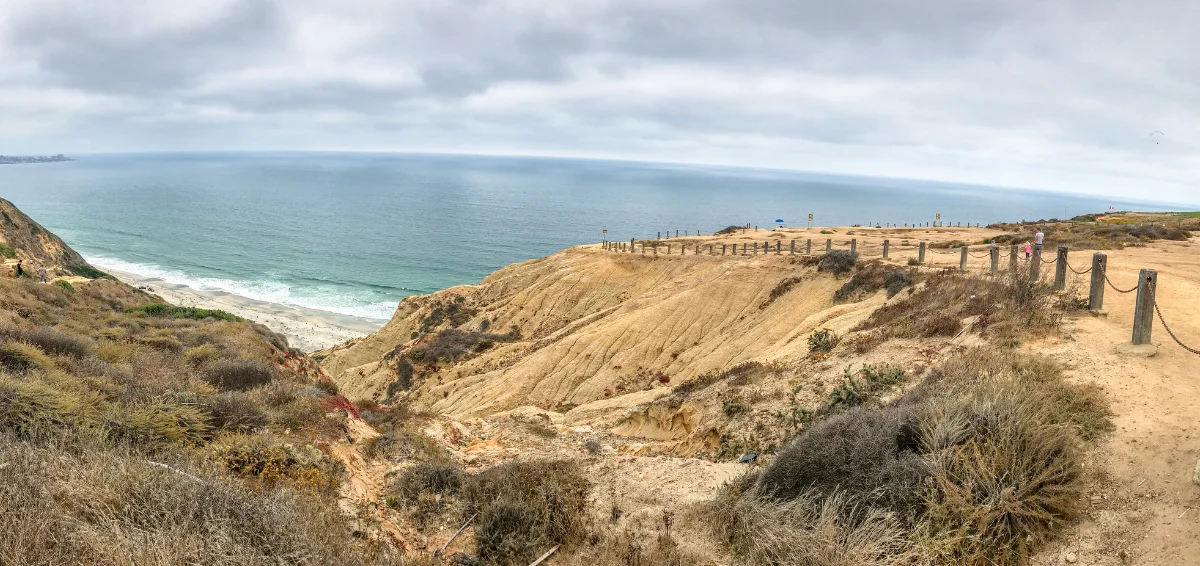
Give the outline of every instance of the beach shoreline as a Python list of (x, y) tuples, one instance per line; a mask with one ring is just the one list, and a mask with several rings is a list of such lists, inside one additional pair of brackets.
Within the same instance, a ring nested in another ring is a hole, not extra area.
[(357, 317), (315, 309), (267, 302), (222, 291), (199, 290), (186, 285), (168, 282), (160, 278), (145, 276), (113, 269), (105, 270), (122, 282), (156, 295), (172, 305), (222, 310), (263, 325), (286, 337), (290, 345), (305, 352), (312, 352), (376, 332), (383, 325)]

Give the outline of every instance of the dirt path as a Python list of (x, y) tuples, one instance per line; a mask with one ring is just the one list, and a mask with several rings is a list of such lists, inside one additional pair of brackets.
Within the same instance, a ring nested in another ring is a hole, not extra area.
[[(1096, 383), (1104, 389), (1114, 412), (1115, 430), (1091, 456), (1089, 466), (1105, 470), (1091, 475), (1084, 522), (1057, 547), (1040, 555), (1034, 564), (1070, 563), (1072, 558), (1079, 564), (1147, 564), (1200, 565), (1200, 487), (1190, 481), (1200, 452), (1200, 357), (1175, 345), (1157, 320), (1153, 330), (1154, 354), (1132, 353), (1123, 345), (1130, 343), (1135, 293), (1119, 294), (1110, 287), (1105, 292), (1105, 317), (1082, 316), (1065, 325), (1063, 342), (1046, 346), (1046, 352), (1068, 364), (1073, 380)], [(1117, 287), (1134, 287), (1140, 267), (1158, 269), (1157, 301), (1176, 335), (1193, 347), (1200, 345), (1200, 246), (1195, 239), (1190, 243), (1160, 242), (1150, 247), (1108, 251), (1109, 277)], [(1086, 279), (1082, 278), (1081, 294), (1086, 294)], [(1073, 263), (1087, 264), (1080, 258)]]

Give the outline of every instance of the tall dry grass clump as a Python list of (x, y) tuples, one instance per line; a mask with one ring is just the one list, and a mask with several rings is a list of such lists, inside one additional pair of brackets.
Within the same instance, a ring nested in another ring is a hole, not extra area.
[(727, 486), (712, 508), (716, 532), (741, 564), (893, 564), (896, 560), (947, 564), (992, 565), (1020, 564), (1076, 517), (1081, 494), (1080, 444), (1109, 430), (1108, 410), (1096, 391), (1064, 382), (1061, 368), (1046, 358), (981, 346), (950, 359), (902, 397), (888, 405), (864, 405), (821, 420), (807, 427), (757, 475)]

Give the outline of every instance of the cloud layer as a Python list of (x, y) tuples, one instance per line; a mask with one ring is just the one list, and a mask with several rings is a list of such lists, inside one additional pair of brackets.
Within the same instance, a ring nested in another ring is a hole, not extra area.
[[(0, 153), (314, 149), (559, 155), (757, 166), (1021, 186), (1199, 203), (1200, 65), (1200, 4), (1184, 0), (1130, 1), (828, 0), (575, 0), (568, 2), (433, 0), (411, 2), (294, 0), (131, 2), (0, 0)], [(1167, 133), (1158, 144), (1148, 139), (1153, 129)]]

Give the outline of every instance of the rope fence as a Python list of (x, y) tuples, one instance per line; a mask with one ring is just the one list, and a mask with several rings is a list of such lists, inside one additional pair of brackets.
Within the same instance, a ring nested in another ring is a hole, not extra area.
[[(898, 254), (909, 254), (909, 265), (925, 264), (925, 251), (941, 256), (959, 255), (958, 269), (965, 271), (988, 272), (995, 276), (1000, 270), (1002, 255), (1007, 255), (1006, 270), (1017, 270), (1019, 254), (1017, 245), (1010, 244), (1006, 254), (996, 243), (984, 244), (987, 248), (965, 245), (947, 249), (934, 248), (925, 242), (908, 243), (876, 242), (860, 242), (856, 239), (836, 240), (829, 238), (783, 240), (776, 238), (760, 242), (748, 241), (732, 242), (681, 242), (677, 247), (673, 242), (658, 240), (633, 240), (625, 242), (603, 241), (600, 247), (608, 251), (646, 255), (697, 255), (745, 257), (763, 254), (819, 256), (832, 251), (880, 252), (881, 256), (891, 258)], [(1082, 275), (1092, 274), (1088, 310), (1102, 311), (1105, 285), (1121, 295), (1137, 292), (1134, 321), (1133, 344), (1150, 344), (1150, 329), (1156, 317), (1173, 342), (1188, 352), (1200, 355), (1200, 349), (1185, 344), (1163, 318), (1162, 308), (1155, 299), (1156, 270), (1141, 269), (1138, 285), (1124, 289), (1117, 286), (1107, 274), (1107, 255), (1100, 253), (1093, 254), (1092, 266), (1079, 270), (1068, 261), (1068, 248), (1059, 247), (1057, 256), (1049, 260), (1042, 259), (1041, 251), (1025, 259), (1031, 277), (1041, 278), (1040, 266), (1056, 265), (1053, 289), (1062, 291), (1066, 286), (1067, 272)], [(983, 266), (968, 266), (968, 257), (988, 260)]]

